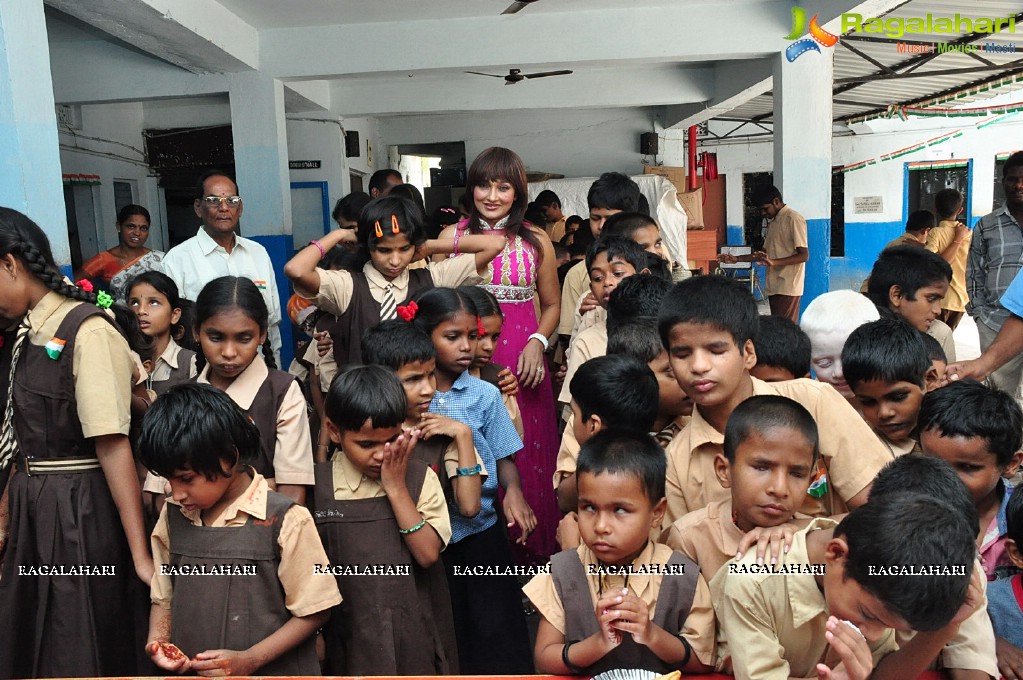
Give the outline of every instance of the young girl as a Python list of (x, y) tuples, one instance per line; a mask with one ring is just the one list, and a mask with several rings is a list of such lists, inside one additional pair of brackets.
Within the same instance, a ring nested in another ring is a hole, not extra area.
[(175, 385), (185, 382), (196, 375), (195, 352), (180, 347), (173, 337), (179, 333), (182, 311), (177, 286), (170, 278), (161, 272), (149, 271), (135, 277), (128, 285), (127, 303), (136, 315), (142, 332), (154, 340), (153, 354), (155, 359), (151, 370), (147, 387), (159, 396)]
[[(314, 518), (346, 598), (324, 631), (327, 675), (442, 675), (458, 673), (450, 600), (439, 556), (452, 534), (444, 493), (437, 475), (413, 455), (420, 431), (402, 431), (407, 409), (405, 391), (394, 372), (382, 366), (352, 366), (333, 382), (326, 403), (328, 431), (338, 450), (330, 463), (317, 465)], [(359, 571), (387, 564), (387, 573), (363, 573)]]
[[(0, 377), (4, 409), (0, 429), (0, 478), (8, 479), (9, 535), (0, 578), (0, 677), (106, 676), (135, 674), (130, 596), (135, 573), (148, 585), (154, 571), (144, 531), (139, 488), (128, 437), (132, 362), (125, 340), (91, 293), (67, 284), (55, 264), (46, 235), (33, 221), (15, 210), (0, 207), (0, 317), (24, 320), (11, 351), (11, 372)], [(104, 294), (100, 302), (110, 305), (110, 298)]]
[[(370, 202), (361, 213), (357, 236), (360, 248), (358, 267), (353, 271), (326, 271), (316, 266), (324, 254), (339, 243), (353, 238), (349, 230), (335, 230), (301, 250), (285, 267), (285, 273), (293, 281), (297, 293), (314, 300), (319, 308), (340, 318), (331, 332), (334, 356), (338, 367), (362, 362), (360, 339), (363, 332), (383, 320), (395, 318), (397, 305), (421, 291), (436, 286), (456, 286), (483, 271), (504, 245), (504, 238), (494, 236), (474, 236), (458, 239), (426, 240), (420, 210), (409, 200), (398, 197), (385, 197)], [(452, 253), (457, 255), (443, 263), (433, 263), (428, 268), (408, 270), (412, 260), (436, 253)], [(473, 253), (461, 257), (457, 253)]]
[(320, 671), (314, 647), (314, 632), (328, 620), (330, 608), (342, 601), (333, 578), (325, 569), (326, 556), (308, 511), (283, 495), (273, 492), (267, 480), (245, 463), (260, 456), (260, 433), (248, 417), (227, 395), (207, 385), (187, 384), (175, 387), (159, 398), (147, 414), (139, 447), (140, 456), (148, 468), (170, 480), (172, 494), (159, 519), (151, 541), (160, 571), (152, 580), (149, 636), (145, 648), (155, 665), (169, 672), (193, 671), (203, 675), (318, 675)]
[(457, 289), (437, 288), (423, 292), (408, 308), (402, 307), (401, 315), (430, 336), (436, 349), (436, 391), (429, 410), (465, 423), (471, 427), (475, 446), (488, 474), (482, 484), (480, 513), (473, 517), (452, 516), (452, 539), (444, 555), (452, 601), (459, 654), (460, 671), (465, 674), (527, 674), (533, 672), (519, 586), (514, 576), (469, 576), (465, 574), (489, 565), (499, 571), (512, 565), (511, 549), (497, 504), (499, 483), (504, 490), (503, 514), (509, 526), (519, 526), (523, 543), (537, 522), (523, 496), (513, 455), (523, 447), (495, 387), (469, 375), (480, 322), (471, 300)]

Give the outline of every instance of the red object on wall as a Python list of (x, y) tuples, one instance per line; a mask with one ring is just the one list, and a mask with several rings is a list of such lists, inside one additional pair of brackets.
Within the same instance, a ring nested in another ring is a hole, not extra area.
[(688, 156), (688, 191), (694, 191), (697, 187), (697, 175), (696, 171), (697, 163), (696, 143), (697, 133), (697, 127), (694, 125), (688, 128), (688, 142), (687, 146)]

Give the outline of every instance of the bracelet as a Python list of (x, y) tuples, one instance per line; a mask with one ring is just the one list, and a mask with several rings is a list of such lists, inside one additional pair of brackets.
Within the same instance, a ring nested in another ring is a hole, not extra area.
[(584, 669), (581, 668), (572, 663), (569, 659), (568, 652), (570, 647), (578, 641), (572, 640), (574, 641), (566, 641), (562, 651), (562, 659), (563, 663), (569, 670), (572, 674), (579, 675), (585, 675)]
[(320, 251), (321, 259), (326, 256), (326, 251), (322, 245), (318, 240), (314, 239), (309, 242), (309, 244), (314, 246)]
[(454, 245), (453, 249), (452, 254), (456, 256), (459, 255), (458, 243), (461, 233), (456, 227), (454, 238)]
[(423, 528), (426, 524), (426, 520), (422, 519), (420, 523), (419, 523), (414, 526), (407, 529), (398, 529), (399, 533), (404, 535), (411, 534)]
[(685, 667), (688, 663), (690, 659), (692, 651), (691, 645), (687, 639), (681, 634), (676, 637), (683, 643), (685, 650), (685, 655), (681, 662), (676, 665), (676, 668), (681, 669)]
[(457, 476), (472, 476), (481, 474), (482, 468), (480, 464), (475, 464), (477, 465), (470, 467), (456, 468)]
[(535, 339), (539, 341), (543, 347), (545, 353), (549, 348), (549, 342), (548, 338), (541, 333), (537, 332), (532, 334), (528, 336), (527, 341)]

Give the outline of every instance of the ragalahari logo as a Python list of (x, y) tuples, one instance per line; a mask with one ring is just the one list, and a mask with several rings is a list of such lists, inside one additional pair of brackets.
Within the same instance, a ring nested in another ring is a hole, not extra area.
[[(810, 38), (805, 38), (798, 40), (787, 47), (785, 53), (787, 60), (792, 62), (803, 54), (809, 51), (821, 52), (818, 44), (824, 47), (832, 47), (838, 42), (839, 38), (820, 27), (818, 23), (818, 15), (815, 14), (809, 24)], [(792, 30), (785, 38), (789, 40), (795, 40), (806, 33), (806, 11), (800, 7), (792, 7)]]

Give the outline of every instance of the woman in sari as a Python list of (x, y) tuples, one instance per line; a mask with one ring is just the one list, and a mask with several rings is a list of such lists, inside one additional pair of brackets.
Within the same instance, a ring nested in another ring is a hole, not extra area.
[(117, 219), (118, 245), (93, 257), (84, 263), (76, 279), (84, 277), (101, 281), (116, 300), (123, 301), (126, 295), (125, 287), (128, 281), (138, 274), (155, 269), (162, 258), (163, 253), (145, 247), (150, 228), (150, 214), (144, 206), (130, 204), (125, 206), (119, 211)]

